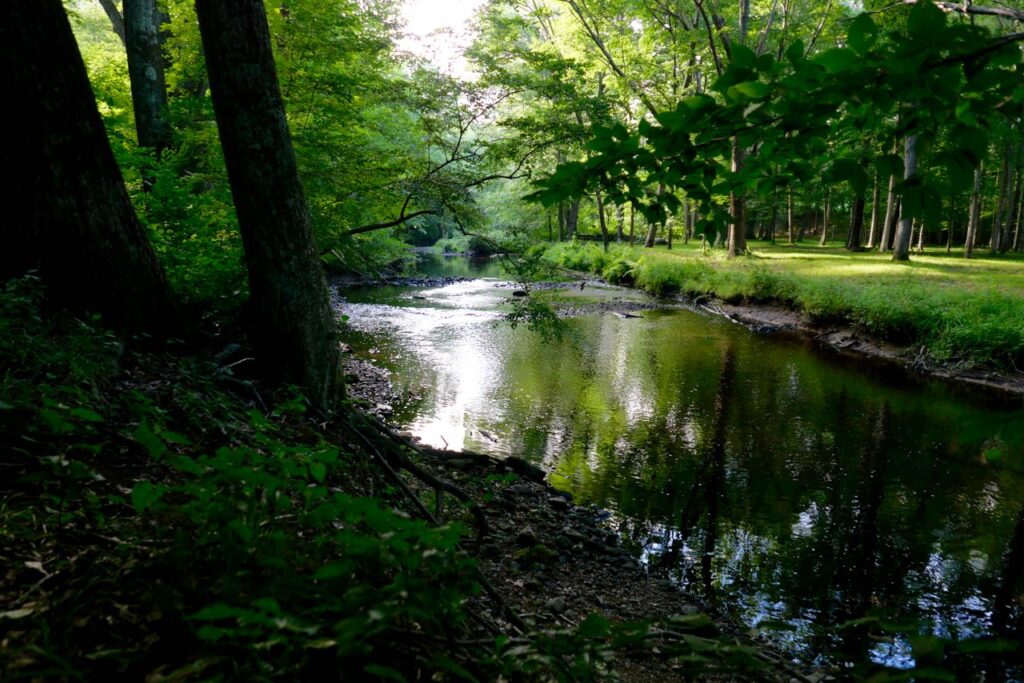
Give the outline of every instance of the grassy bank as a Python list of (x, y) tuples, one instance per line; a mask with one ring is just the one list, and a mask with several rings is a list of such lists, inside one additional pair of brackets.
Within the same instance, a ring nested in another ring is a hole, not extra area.
[(614, 283), (634, 285), (654, 295), (713, 295), (731, 302), (777, 302), (796, 309), (818, 323), (850, 323), (876, 337), (896, 343), (925, 347), (935, 360), (974, 366), (989, 365), (1004, 371), (1024, 366), (1024, 257), (1013, 255), (969, 260), (942, 252), (914, 256), (910, 263), (894, 264), (886, 254), (845, 252), (838, 243), (827, 246), (750, 244), (754, 255), (727, 262), (721, 249), (705, 255), (698, 244), (678, 245), (672, 250), (612, 244), (606, 254), (598, 244), (566, 244), (550, 246), (544, 257), (553, 265), (600, 275)]

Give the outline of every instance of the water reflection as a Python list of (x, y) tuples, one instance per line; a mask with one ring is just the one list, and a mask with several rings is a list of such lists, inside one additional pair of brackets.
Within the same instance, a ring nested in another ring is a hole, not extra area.
[(550, 480), (578, 499), (618, 511), (624, 537), (680, 582), (749, 624), (770, 629), (771, 637), (812, 659), (824, 652), (905, 665), (913, 662), (908, 642), (877, 643), (864, 628), (834, 628), (871, 612), (933, 621), (938, 635), (961, 637), (989, 634), (1020, 638), (1024, 561), (1024, 411), (952, 395), (945, 387), (878, 378), (794, 344), (754, 335), (730, 323), (684, 311), (650, 312), (635, 320), (600, 314), (573, 319), (574, 338), (546, 345), (529, 332), (494, 323), (508, 291), (486, 280), (426, 291), (381, 288), (349, 295), (350, 341), (359, 353), (377, 348), (401, 386), (422, 398), (399, 408), (397, 419), (432, 444), (528, 457), (550, 469)]

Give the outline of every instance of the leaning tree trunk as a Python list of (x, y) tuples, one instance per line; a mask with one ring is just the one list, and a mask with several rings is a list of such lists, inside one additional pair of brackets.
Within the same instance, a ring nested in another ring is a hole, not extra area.
[(123, 5), (125, 32), (125, 42), (137, 137), (139, 146), (154, 150), (157, 155), (171, 145), (171, 129), (167, 114), (167, 96), (160, 30), (164, 18), (157, 8), (156, 0), (124, 0)]
[(823, 210), (823, 220), (820, 240), (819, 245), (823, 247), (827, 245), (828, 233), (828, 228), (831, 221), (831, 188), (827, 188), (825, 196)]
[(0, 277), (7, 277), (37, 268), (55, 301), (78, 310), (101, 312), (106, 324), (133, 331), (170, 332), (178, 322), (167, 282), (145, 232), (134, 211), (106, 135), (86, 71), (61, 0), (5, 0), (0, 7), (0, 87), (13, 105), (7, 108), (9, 136), (0, 150), (0, 163), (12, 173), (4, 184), (4, 245), (0, 252)]
[(123, 45), (126, 41), (124, 20), (114, 0), (99, 0), (99, 3), (110, 20), (113, 31), (118, 37)]
[(581, 200), (577, 198), (571, 202), (567, 211), (566, 212), (566, 240), (572, 240), (575, 236), (577, 232)]
[(980, 163), (974, 174), (973, 187), (971, 196), (968, 225), (965, 238), (965, 258), (972, 258), (975, 243), (980, 220), (981, 206), (981, 189), (983, 174), (983, 167)]
[[(905, 207), (901, 211), (901, 217), (895, 237), (893, 248), (893, 261), (904, 261), (909, 259), (910, 242), (912, 234), (913, 219), (905, 215)], [(904, 181), (909, 180), (916, 175), (917, 159), (917, 151), (916, 147), (917, 135), (909, 135), (905, 141), (904, 168)]]
[(263, 367), (272, 378), (301, 386), (315, 405), (330, 407), (343, 386), (339, 382), (340, 360), (335, 321), (322, 268), (312, 233), (310, 214), (297, 173), (297, 167), (274, 64), (265, 10), (262, 0), (197, 0), (196, 7), (209, 77), (213, 103), (241, 233), (249, 277), (253, 340)]

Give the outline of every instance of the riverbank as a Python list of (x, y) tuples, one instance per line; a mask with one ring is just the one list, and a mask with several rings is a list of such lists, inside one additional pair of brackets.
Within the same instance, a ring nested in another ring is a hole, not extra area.
[[(340, 671), (361, 680), (437, 680), (437, 676), (478, 680), (593, 680), (618, 669), (627, 680), (669, 680), (698, 672), (751, 672), (745, 678), (790, 680), (790, 668), (704, 618), (690, 599), (643, 574), (598, 511), (576, 507), (547, 487), (531, 467), (419, 451), (358, 410), (316, 414), (294, 390), (273, 390), (245, 372), (251, 360), (243, 340), (211, 340), (208, 348), (185, 348), (179, 341), (142, 352), (93, 324), (41, 308), (42, 294), (27, 280), (0, 293), (0, 362), (7, 370), (0, 385), (0, 492), (0, 553), (6, 568), (0, 575), (0, 679), (151, 680), (336, 678)], [(372, 383), (382, 388), (387, 377), (377, 374)]]
[(692, 244), (671, 251), (613, 244), (607, 253), (593, 244), (559, 244), (548, 248), (544, 259), (555, 266), (599, 276), (612, 283), (635, 287), (656, 296), (683, 299), (759, 331), (791, 333), (844, 354), (900, 365), (914, 372), (973, 387), (980, 387), (1024, 397), (1024, 373), (1018, 371), (1024, 357), (1024, 261), (1014, 256), (969, 261), (943, 255), (915, 257), (910, 264), (894, 264), (883, 254), (849, 254), (836, 247), (755, 247), (755, 256), (728, 261), (716, 254), (708, 257)]

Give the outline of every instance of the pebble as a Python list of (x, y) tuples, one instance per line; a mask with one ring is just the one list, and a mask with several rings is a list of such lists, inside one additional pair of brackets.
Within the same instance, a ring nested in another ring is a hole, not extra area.
[(565, 611), (566, 607), (566, 602), (564, 598), (560, 597), (555, 597), (550, 599), (545, 603), (545, 607), (549, 610), (556, 613), (561, 613)]

